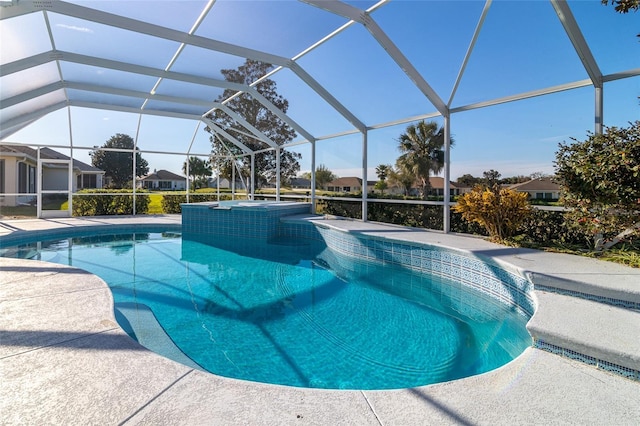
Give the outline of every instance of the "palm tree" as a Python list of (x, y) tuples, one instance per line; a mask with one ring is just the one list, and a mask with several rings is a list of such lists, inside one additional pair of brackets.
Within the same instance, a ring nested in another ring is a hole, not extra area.
[(408, 171), (403, 164), (398, 163), (398, 159), (396, 162), (396, 167), (389, 170), (389, 175), (388, 177), (391, 183), (397, 187), (402, 188), (404, 196), (408, 196), (415, 181), (415, 178), (412, 172)]
[(374, 188), (380, 190), (383, 195), (384, 191), (388, 186), (386, 181), (389, 176), (392, 169), (391, 165), (381, 164), (376, 167), (376, 174), (379, 180), (376, 184)]
[[(192, 177), (191, 185), (193, 190), (205, 185), (207, 177), (212, 175), (211, 165), (209, 161), (200, 159), (200, 158), (193, 156), (189, 157), (189, 168), (188, 173), (189, 177)], [(187, 174), (187, 162), (185, 161), (182, 168), (183, 173)]]
[(384, 182), (387, 178), (391, 169), (391, 165), (381, 164), (376, 167), (376, 174), (379, 180)]
[[(423, 199), (426, 199), (430, 185), (429, 178), (432, 172), (435, 174), (441, 172), (444, 166), (444, 129), (435, 122), (425, 122), (424, 120), (414, 125), (409, 125), (399, 139), (399, 149), (402, 153), (397, 160), (396, 164), (413, 175), (416, 182), (420, 187), (420, 191)], [(452, 137), (449, 142), (453, 145)]]

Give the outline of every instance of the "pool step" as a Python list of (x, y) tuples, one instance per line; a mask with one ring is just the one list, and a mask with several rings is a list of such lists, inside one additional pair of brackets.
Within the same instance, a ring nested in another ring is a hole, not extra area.
[(596, 366), (601, 369), (616, 373), (635, 380), (640, 380), (640, 311), (571, 296), (537, 290), (538, 309), (527, 325), (528, 330), (534, 339), (534, 346), (540, 349)]
[(157, 320), (152, 310), (144, 304), (132, 302), (121, 302), (114, 304), (114, 313), (121, 327), (130, 335), (133, 333), (137, 341), (148, 349), (189, 367), (196, 369), (203, 370), (200, 366), (180, 350), (166, 332)]
[[(549, 292), (576, 297), (610, 305), (633, 309), (640, 311), (640, 270), (631, 268), (609, 262), (595, 261), (595, 259), (585, 259), (587, 266), (573, 265), (566, 262), (564, 272), (556, 271), (548, 273), (532, 272), (526, 273), (534, 285), (535, 290)], [(563, 261), (576, 259), (564, 257)], [(601, 271), (593, 269), (601, 267)]]

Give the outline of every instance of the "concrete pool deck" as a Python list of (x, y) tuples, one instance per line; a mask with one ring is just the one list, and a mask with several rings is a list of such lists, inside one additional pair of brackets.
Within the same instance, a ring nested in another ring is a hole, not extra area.
[[(359, 425), (424, 424), (561, 424), (636, 425), (640, 416), (640, 382), (561, 356), (531, 347), (515, 360), (495, 371), (460, 380), (410, 389), (387, 391), (337, 391), (294, 388), (234, 380), (205, 373), (162, 357), (138, 345), (115, 322), (111, 292), (100, 278), (75, 268), (43, 262), (0, 258), (0, 424), (339, 424)], [(584, 258), (495, 245), (478, 238), (409, 229), (387, 225), (321, 218), (324, 224), (348, 231), (454, 247), (494, 258), (525, 271), (547, 291), (534, 290), (539, 306), (528, 327), (531, 333), (558, 347), (563, 347), (631, 369), (640, 370), (640, 311), (562, 294), (573, 292), (634, 304), (640, 303), (640, 270)], [(0, 238), (21, 231), (41, 231), (57, 228), (160, 223), (180, 224), (180, 216), (125, 217), (0, 221)]]

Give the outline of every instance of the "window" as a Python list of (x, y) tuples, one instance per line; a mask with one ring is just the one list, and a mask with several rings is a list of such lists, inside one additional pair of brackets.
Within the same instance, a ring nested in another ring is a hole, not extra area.
[(36, 167), (34, 166), (29, 165), (28, 168), (29, 177), (28, 190), (29, 193), (36, 193)]
[(96, 175), (92, 174), (83, 174), (82, 177), (82, 188), (96, 188), (97, 186), (97, 179)]
[(35, 185), (36, 179), (35, 177), (36, 171), (35, 167), (22, 162), (18, 164), (18, 193), (36, 193)]

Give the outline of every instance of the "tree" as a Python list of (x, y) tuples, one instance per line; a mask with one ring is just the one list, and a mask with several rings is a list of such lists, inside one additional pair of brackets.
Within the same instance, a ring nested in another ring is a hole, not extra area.
[(552, 176), (548, 174), (541, 171), (537, 172), (533, 172), (527, 177), (531, 180), (546, 178), (552, 177)]
[(640, 0), (601, 0), (602, 5), (608, 5), (610, 1), (612, 6), (614, 6), (615, 11), (625, 14), (632, 10), (637, 11), (640, 9)]
[[(293, 140), (296, 134), (294, 130), (248, 93), (241, 93), (225, 104), (242, 117), (249, 123), (278, 145), (282, 145)], [(225, 113), (218, 109), (207, 117), (251, 150), (260, 150), (266, 148), (265, 144), (248, 135), (250, 132)], [(271, 64), (247, 59), (245, 63), (236, 69), (226, 69), (220, 70), (226, 81), (249, 85), (265, 75), (272, 68)], [(276, 178), (276, 150), (270, 150), (255, 154), (255, 183), (259, 187)], [(208, 126), (205, 130), (212, 134), (210, 139), (212, 143), (212, 157), (235, 155), (239, 156), (243, 154), (242, 150)], [(288, 106), (288, 101), (277, 93), (275, 80), (264, 79), (253, 87), (280, 110), (286, 113)], [(300, 169), (298, 161), (302, 154), (281, 150), (281, 179), (286, 181), (296, 176)], [(231, 162), (227, 159), (214, 160), (221, 171), (222, 176), (231, 179)], [(226, 89), (222, 95), (215, 101), (220, 102), (238, 94), (234, 90)], [(239, 161), (243, 162), (241, 169), (245, 172), (249, 171), (251, 161), (249, 156), (244, 156)]]
[(323, 164), (321, 164), (316, 167), (315, 177), (316, 183), (316, 188), (325, 188), (326, 184), (338, 178), (337, 176)]
[(594, 235), (594, 246), (596, 250), (608, 249), (620, 241), (640, 235), (640, 121), (636, 121), (627, 128), (606, 127), (603, 134), (589, 134), (585, 141), (574, 140), (571, 144), (561, 143), (556, 154), (556, 177), (563, 190), (562, 200), (569, 210), (565, 215), (566, 219), (588, 231)]
[(376, 174), (379, 179), (374, 186), (374, 189), (379, 190), (382, 194), (389, 187), (386, 181), (389, 175), (392, 170), (392, 166), (390, 165), (381, 164), (376, 167)]
[[(118, 188), (123, 188), (129, 182), (133, 181), (133, 152), (121, 152), (97, 149), (90, 152), (91, 162), (93, 166), (105, 171), (105, 175), (111, 178), (112, 186)], [(118, 133), (106, 141), (106, 143), (100, 148), (107, 149), (121, 149), (130, 151), (134, 149), (134, 141), (129, 135)], [(136, 148), (136, 176), (139, 177), (146, 175), (149, 171), (148, 163), (142, 157), (139, 151)]]
[(501, 175), (498, 171), (491, 169), (491, 170), (483, 172), (483, 180), (482, 182), (486, 187), (491, 188), (497, 188), (499, 184), (499, 179)]
[(376, 174), (379, 180), (382, 181), (386, 181), (387, 177), (388, 177), (392, 167), (391, 165), (381, 164), (376, 167)]
[(398, 187), (402, 188), (404, 196), (408, 196), (409, 195), (414, 184), (416, 180), (414, 175), (412, 171), (407, 169), (403, 163), (399, 163), (397, 159), (396, 163), (396, 167), (391, 169), (388, 177), (389, 181)]
[[(398, 147), (402, 154), (401, 154), (396, 163), (401, 165), (401, 169), (413, 175), (416, 182), (418, 183), (422, 197), (426, 199), (430, 185), (429, 178), (432, 172), (436, 174), (440, 172), (444, 166), (444, 129), (435, 122), (425, 122), (424, 120), (415, 125), (410, 125), (406, 128), (405, 133), (401, 134), (398, 141)], [(453, 138), (450, 143), (453, 144)]]
[(457, 179), (456, 182), (460, 184), (468, 187), (472, 187), (482, 182), (482, 178), (475, 177), (470, 174), (464, 174)]
[[(324, 164), (320, 164), (316, 169), (315, 175), (316, 179), (316, 188), (324, 188), (326, 184), (338, 178), (338, 176), (328, 169)], [(305, 172), (300, 175), (300, 177), (311, 180), (312, 176), (311, 172)]]
[(183, 164), (182, 170), (184, 174), (190, 176), (191, 185), (191, 189), (195, 190), (204, 186), (206, 186), (207, 178), (212, 175), (212, 170), (210, 162), (206, 160), (203, 160), (194, 156), (190, 156), (188, 162), (189, 160), (189, 168), (187, 172), (187, 164), (186, 160)]

